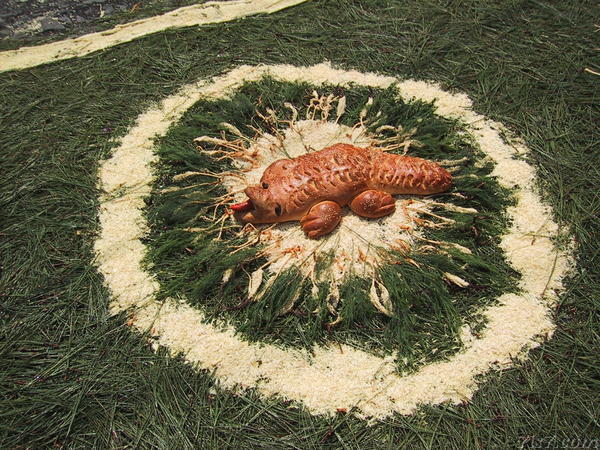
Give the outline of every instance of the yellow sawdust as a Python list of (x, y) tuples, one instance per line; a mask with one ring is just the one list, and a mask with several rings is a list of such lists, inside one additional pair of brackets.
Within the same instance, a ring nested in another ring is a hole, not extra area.
[[(261, 241), (266, 247), (262, 253), (269, 259), (268, 269), (273, 274), (277, 274), (292, 266), (299, 267), (306, 276), (313, 276), (317, 262), (316, 255), (333, 254), (333, 262), (328, 271), (330, 277), (327, 281), (339, 284), (350, 273), (371, 277), (374, 265), (380, 260), (377, 249), (382, 248), (399, 247), (398, 239), (408, 244), (413, 244), (413, 236), (407, 230), (415, 225), (414, 218), (427, 205), (420, 201), (413, 201), (404, 208), (398, 206), (394, 213), (378, 220), (365, 219), (351, 213), (346, 207), (340, 226), (330, 234), (317, 240), (307, 238), (297, 222), (285, 223), (261, 232)], [(265, 169), (276, 160), (289, 156), (293, 158), (338, 143), (346, 143), (365, 148), (374, 142), (375, 137), (370, 135), (362, 125), (352, 128), (335, 122), (311, 119), (292, 122), (289, 127), (283, 130), (278, 137), (267, 133), (257, 137), (245, 152), (253, 155), (254, 166), (249, 170), (237, 172), (235, 176), (224, 176), (223, 181), (228, 190), (235, 193), (238, 201), (242, 201), (245, 197), (242, 190), (249, 185), (258, 185)], [(234, 162), (241, 169), (249, 165), (247, 161), (234, 158)]]

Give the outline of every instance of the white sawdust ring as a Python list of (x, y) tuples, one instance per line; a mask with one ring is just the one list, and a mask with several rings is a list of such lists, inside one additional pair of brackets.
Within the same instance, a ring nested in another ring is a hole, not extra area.
[[(506, 144), (500, 136), (503, 126), (472, 111), (470, 99), (465, 94), (452, 94), (431, 83), (335, 69), (326, 63), (309, 67), (275, 66), (241, 66), (222, 76), (187, 86), (141, 115), (110, 158), (100, 168), (100, 183), (104, 192), (100, 212), (100, 233), (95, 245), (99, 269), (112, 293), (110, 312), (130, 311), (130, 323), (141, 331), (151, 330), (158, 343), (174, 353), (181, 353), (197, 367), (211, 370), (222, 387), (233, 389), (237, 387), (253, 388), (264, 397), (274, 395), (300, 402), (312, 414), (334, 414), (337, 408), (354, 408), (359, 417), (383, 418), (395, 412), (409, 414), (420, 404), (435, 404), (447, 401), (458, 403), (471, 397), (477, 387), (474, 377), (491, 369), (510, 366), (514, 357), (539, 344), (539, 336), (551, 336), (555, 326), (547, 315), (570, 263), (570, 255), (556, 248), (552, 240), (559, 230), (534, 188), (534, 169), (523, 160), (514, 158), (526, 154), (527, 149), (520, 143)], [(203, 321), (203, 312), (171, 300), (160, 304), (154, 299), (159, 284), (141, 265), (146, 251), (140, 240), (148, 230), (143, 216), (144, 198), (150, 194), (153, 177), (151, 165), (156, 159), (153, 149), (153, 138), (163, 135), (197, 100), (226, 98), (246, 82), (256, 81), (267, 75), (285, 82), (307, 82), (317, 86), (322, 84), (355, 85), (387, 88), (395, 83), (399, 96), (433, 102), (438, 115), (462, 120), (480, 147), (496, 164), (493, 174), (503, 186), (515, 189), (517, 204), (508, 211), (513, 223), (501, 243), (511, 265), (522, 274), (520, 294), (504, 294), (498, 298), (498, 304), (483, 311), (488, 323), (477, 339), (471, 339), (462, 351), (445, 361), (432, 363), (407, 376), (398, 375), (392, 358), (381, 358), (345, 345), (315, 347), (312, 353), (296, 349), (286, 350), (270, 345), (249, 343), (241, 340), (232, 328), (218, 328)]]

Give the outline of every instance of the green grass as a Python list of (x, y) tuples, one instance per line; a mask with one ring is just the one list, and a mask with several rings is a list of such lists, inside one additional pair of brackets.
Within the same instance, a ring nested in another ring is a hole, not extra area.
[[(421, 230), (425, 238), (459, 244), (473, 249), (474, 255), (415, 252), (408, 255), (420, 268), (406, 262), (401, 255), (387, 249), (389, 261), (377, 273), (390, 292), (395, 312), (391, 319), (378, 312), (369, 301), (371, 275), (352, 274), (340, 285), (341, 298), (338, 310), (343, 322), (332, 328), (327, 325), (338, 318), (327, 310), (325, 302), (330, 290), (328, 282), (320, 283), (317, 296), (311, 294), (312, 285), (295, 267), (284, 273), (256, 301), (246, 302), (248, 275), (264, 264), (266, 259), (255, 255), (262, 247), (257, 246), (232, 254), (232, 250), (245, 241), (238, 237), (239, 227), (225, 230), (220, 240), (215, 239), (221, 232), (205, 216), (212, 216), (216, 201), (225, 191), (211, 183), (215, 178), (199, 176), (173, 182), (173, 176), (187, 171), (218, 172), (232, 170), (230, 164), (217, 161), (197, 150), (192, 140), (199, 136), (221, 136), (223, 122), (227, 122), (251, 137), (257, 129), (268, 130), (256, 111), (268, 108), (276, 111), (280, 120), (291, 120), (291, 111), (283, 106), (286, 101), (296, 105), (299, 117), (305, 117), (307, 105), (315, 87), (308, 84), (291, 84), (268, 80), (246, 84), (231, 99), (211, 102), (200, 101), (157, 143), (158, 165), (154, 194), (147, 200), (151, 232), (145, 240), (149, 247), (148, 266), (161, 282), (160, 298), (181, 297), (202, 309), (210, 319), (232, 321), (245, 339), (309, 348), (329, 340), (347, 343), (379, 353), (398, 352), (399, 369), (404, 370), (452, 355), (461, 347), (458, 336), (462, 324), (480, 322), (477, 310), (492, 303), (502, 293), (516, 290), (516, 274), (509, 268), (499, 247), (499, 235), (507, 229), (506, 209), (512, 195), (489, 176), (493, 164), (479, 164), (484, 156), (460, 133), (463, 129), (460, 123), (435, 116), (432, 105), (421, 102), (399, 102), (394, 89), (378, 90), (356, 87), (345, 89), (348, 110), (338, 121), (349, 128), (359, 121), (359, 114), (370, 97), (374, 99), (368, 129), (372, 134), (381, 123), (416, 130), (413, 136), (422, 145), (411, 150), (410, 155), (436, 159), (468, 160), (455, 175), (453, 191), (466, 195), (469, 200), (453, 199), (449, 193), (439, 195), (438, 200), (478, 208), (478, 215), (450, 212), (436, 209), (436, 213), (456, 221), (451, 227)], [(465, 290), (443, 282), (443, 271), (459, 275), (472, 284)], [(299, 291), (300, 295), (289, 314), (280, 315), (281, 308)], [(315, 279), (327, 279), (327, 255), (318, 255), (323, 261)], [(336, 85), (318, 88), (323, 95), (341, 90)], [(231, 282), (224, 285), (221, 281), (226, 270), (234, 270)], [(191, 234), (188, 228), (209, 230)], [(225, 207), (219, 207), (217, 218), (225, 212)], [(228, 139), (236, 138), (229, 132)]]
[[(441, 448), (514, 447), (528, 437), (599, 437), (598, 315), (600, 283), (597, 239), (600, 213), (598, 132), (599, 77), (583, 70), (587, 67), (599, 71), (595, 26), (599, 23), (598, 10), (592, 1), (407, 2), (314, 1), (274, 15), (191, 29), (165, 32), (79, 59), (0, 75), (0, 154), (2, 175), (0, 189), (0, 447), (140, 447), (399, 448)], [(93, 265), (92, 242), (97, 230), (96, 172), (99, 159), (108, 155), (114, 141), (151, 102), (175, 91), (181, 84), (220, 73), (239, 64), (273, 63), (314, 64), (326, 59), (340, 67), (420, 79), (434, 79), (446, 88), (464, 91), (473, 98), (476, 110), (506, 124), (527, 142), (545, 195), (563, 229), (571, 232), (577, 244), (577, 264), (553, 314), (558, 326), (555, 336), (512, 370), (488, 374), (472, 402), (459, 406), (423, 407), (415, 416), (395, 416), (371, 427), (351, 416), (313, 417), (280, 401), (259, 399), (252, 393), (212, 392), (213, 378), (161, 353), (155, 355), (143, 339), (124, 325), (124, 318), (107, 315), (107, 294)]]

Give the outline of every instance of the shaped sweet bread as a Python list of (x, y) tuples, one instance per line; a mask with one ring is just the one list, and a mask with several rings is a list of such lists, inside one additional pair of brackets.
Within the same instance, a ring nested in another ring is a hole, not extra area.
[(384, 152), (375, 148), (362, 148), (347, 144), (337, 144), (323, 149), (294, 158), (275, 161), (265, 171), (258, 186), (249, 187), (244, 191), (249, 200), (230, 206), (241, 223), (273, 223), (299, 220), (307, 237), (317, 238), (332, 231), (340, 222), (342, 215), (342, 207), (348, 205), (353, 212), (363, 217), (378, 218), (393, 213), (395, 209), (395, 201), (392, 196), (398, 194), (410, 194), (425, 195), (443, 192), (451, 188), (452, 180), (450, 173), (436, 163), (421, 158), (397, 155)]

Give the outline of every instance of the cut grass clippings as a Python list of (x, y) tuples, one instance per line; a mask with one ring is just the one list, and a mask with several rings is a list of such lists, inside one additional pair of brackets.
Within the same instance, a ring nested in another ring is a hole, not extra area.
[[(1, 160), (0, 199), (0, 447), (96, 446), (101, 447), (270, 447), (274, 448), (405, 447), (428, 448), (515, 447), (534, 438), (598, 438), (599, 432), (598, 292), (600, 287), (597, 241), (600, 214), (598, 133), (598, 77), (583, 69), (600, 67), (594, 34), (600, 19), (594, 2), (505, 1), (451, 3), (429, 0), (422, 2), (313, 1), (278, 14), (192, 29), (168, 31), (80, 59), (0, 75), (0, 156)], [(425, 407), (413, 416), (397, 416), (372, 426), (341, 413), (333, 418), (314, 417), (274, 399), (264, 401), (249, 391), (235, 395), (215, 388), (212, 378), (163, 353), (155, 354), (140, 336), (126, 328), (126, 318), (108, 316), (106, 291), (92, 263), (97, 204), (96, 171), (99, 159), (109, 154), (114, 136), (120, 136), (149, 103), (170, 94), (185, 83), (219, 74), (239, 64), (277, 63), (312, 64), (327, 60), (340, 67), (391, 74), (399, 77), (436, 80), (446, 88), (469, 93), (477, 111), (502, 122), (527, 142), (546, 197), (562, 226), (572, 232), (578, 247), (578, 264), (554, 312), (558, 327), (552, 339), (531, 354), (528, 360), (507, 371), (488, 374), (472, 402), (459, 406)]]

